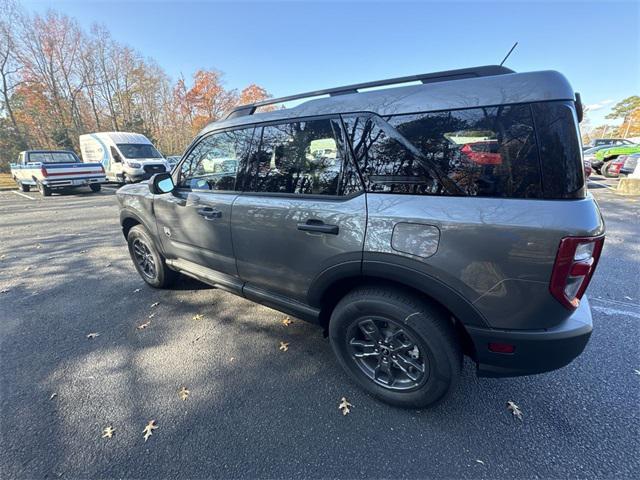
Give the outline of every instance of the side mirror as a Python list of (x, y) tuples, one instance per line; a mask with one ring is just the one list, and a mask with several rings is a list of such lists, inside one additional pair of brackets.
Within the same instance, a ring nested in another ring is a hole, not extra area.
[(159, 194), (172, 193), (175, 187), (171, 174), (167, 172), (159, 173), (152, 176), (149, 182), (149, 189), (152, 194)]

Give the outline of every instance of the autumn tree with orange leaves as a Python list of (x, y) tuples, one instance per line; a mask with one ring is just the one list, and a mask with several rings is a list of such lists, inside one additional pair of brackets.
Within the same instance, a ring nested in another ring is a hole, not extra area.
[(159, 65), (133, 49), (118, 43), (104, 26), (95, 25), (87, 32), (71, 17), (50, 11), (43, 15), (28, 15), (12, 0), (0, 0), (0, 170), (7, 171), (9, 162), (15, 161), (20, 150), (31, 148), (70, 148), (78, 151), (79, 135), (99, 131), (132, 131), (146, 134), (165, 155), (180, 154), (200, 129), (208, 123), (219, 119), (230, 109), (240, 104), (258, 101), (269, 97), (268, 91), (253, 83), (240, 91), (226, 88), (222, 73), (217, 70), (198, 70), (189, 81), (181, 78), (173, 82)]

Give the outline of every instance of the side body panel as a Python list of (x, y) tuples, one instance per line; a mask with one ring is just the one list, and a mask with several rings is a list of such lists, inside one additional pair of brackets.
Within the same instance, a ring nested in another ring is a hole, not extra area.
[(231, 214), (233, 202), (237, 195), (233, 193), (218, 193), (202, 191), (178, 191), (162, 195), (156, 195), (154, 201), (154, 212), (160, 238), (166, 257), (172, 259), (184, 259), (226, 274), (237, 276), (237, 272), (231, 238)]
[[(413, 268), (439, 280), (457, 292), (477, 309), (493, 328), (516, 329), (542, 329), (556, 325), (568, 317), (570, 312), (549, 294), (549, 280), (560, 240), (567, 235), (586, 236), (598, 235), (604, 232), (604, 224), (593, 199), (550, 201), (459, 197), (415, 196), (369, 193), (368, 198), (368, 221), (363, 260), (363, 274), (367, 274), (374, 264), (381, 262), (394, 263), (395, 258), (402, 257), (403, 264), (409, 261)], [(429, 256), (401, 252), (394, 248), (393, 231), (399, 223), (422, 224), (427, 235), (422, 239), (426, 247), (433, 248), (433, 227), (438, 228), (440, 235), (436, 252)]]
[[(307, 292), (313, 279), (326, 269), (337, 264), (355, 261), (360, 262), (365, 234), (366, 213), (365, 194), (349, 198), (311, 198), (307, 197), (293, 198), (289, 196), (240, 194), (234, 203), (231, 225), (233, 241), (239, 276), (251, 287), (256, 287), (303, 302), (307, 302)], [(320, 221), (327, 225), (338, 226), (338, 234), (332, 234), (299, 230), (298, 226), (311, 220)]]

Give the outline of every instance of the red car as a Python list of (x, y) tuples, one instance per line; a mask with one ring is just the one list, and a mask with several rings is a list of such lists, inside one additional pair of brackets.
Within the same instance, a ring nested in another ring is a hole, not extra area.
[(498, 147), (498, 143), (495, 141), (483, 141), (479, 142), (469, 143), (463, 146), (460, 151), (468, 158), (475, 163), (482, 165), (498, 165), (502, 164), (502, 157), (500, 153), (496, 153), (495, 151)]

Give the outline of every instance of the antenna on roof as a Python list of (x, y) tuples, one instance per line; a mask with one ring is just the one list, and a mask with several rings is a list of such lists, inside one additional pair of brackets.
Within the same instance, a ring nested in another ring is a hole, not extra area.
[(507, 54), (499, 65), (502, 66), (514, 50), (517, 47), (518, 43), (516, 41)]

